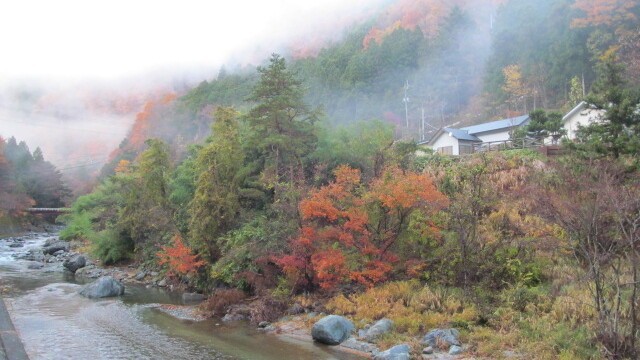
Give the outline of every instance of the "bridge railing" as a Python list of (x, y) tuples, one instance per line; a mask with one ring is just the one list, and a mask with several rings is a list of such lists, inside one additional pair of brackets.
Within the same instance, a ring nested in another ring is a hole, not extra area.
[(29, 208), (25, 211), (32, 213), (68, 213), (72, 211), (72, 209), (70, 208)]

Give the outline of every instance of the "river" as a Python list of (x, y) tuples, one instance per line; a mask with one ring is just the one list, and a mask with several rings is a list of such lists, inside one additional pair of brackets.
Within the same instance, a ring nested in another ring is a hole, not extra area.
[(60, 264), (48, 264), (42, 269), (28, 269), (30, 261), (15, 259), (32, 248), (38, 248), (53, 234), (36, 234), (29, 237), (24, 237), (23, 247), (8, 247), (13, 241), (0, 238), (0, 285), (4, 299), (16, 329), (20, 336), (27, 352), (32, 360), (45, 359), (166, 359), (170, 360), (189, 359), (359, 359), (354, 356), (336, 351), (329, 347), (270, 334), (264, 334), (244, 323), (226, 324), (217, 319), (198, 322), (178, 319), (158, 310), (153, 304), (180, 304), (180, 295), (152, 288), (128, 285), (123, 297), (100, 300), (88, 299), (76, 294), (81, 286), (72, 275), (62, 272)]

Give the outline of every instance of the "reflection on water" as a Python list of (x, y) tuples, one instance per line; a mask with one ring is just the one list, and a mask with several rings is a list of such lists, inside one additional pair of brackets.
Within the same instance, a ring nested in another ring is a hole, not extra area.
[[(52, 265), (40, 270), (29, 270), (27, 261), (16, 261), (12, 255), (17, 251), (24, 252), (28, 249), (8, 248), (0, 239), (0, 283), (5, 289), (4, 296), (14, 323), (32, 359), (178, 359), (356, 359), (357, 357), (335, 352), (330, 348), (293, 340), (285, 341), (273, 335), (263, 334), (243, 324), (228, 325), (216, 320), (198, 322), (180, 320), (155, 309), (154, 303), (180, 303), (179, 295), (142, 287), (127, 286), (124, 297), (116, 299), (92, 300), (80, 296), (76, 293), (80, 287), (72, 276), (66, 276)], [(40, 238), (30, 241), (29, 246), (39, 246), (45, 239)]]

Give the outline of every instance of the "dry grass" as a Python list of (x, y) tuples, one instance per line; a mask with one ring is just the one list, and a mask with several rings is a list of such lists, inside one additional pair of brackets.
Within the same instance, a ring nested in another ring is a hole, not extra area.
[(402, 281), (400, 282), (392, 282), (379, 287), (370, 289), (363, 293), (353, 295), (348, 298), (343, 295), (336, 296), (326, 304), (326, 308), (333, 313), (350, 316), (358, 324), (366, 324), (385, 317), (394, 321), (396, 332), (413, 336), (422, 334), (433, 328), (447, 326), (452, 323), (468, 323), (475, 322), (479, 316), (473, 305), (463, 307), (461, 301), (453, 295), (441, 290), (433, 289), (422, 285), (417, 281)]
[[(425, 286), (416, 281), (402, 281), (389, 283), (362, 293), (348, 296), (340, 294), (331, 299), (325, 306), (329, 312), (350, 317), (359, 328), (384, 317), (394, 320), (395, 330), (375, 341), (381, 349), (401, 343), (409, 343), (419, 353), (421, 337), (433, 328), (454, 327), (461, 330), (461, 341), (469, 347), (469, 353), (480, 358), (505, 358), (514, 354), (524, 358), (549, 359), (597, 359), (599, 355), (594, 345), (592, 333), (588, 330), (595, 315), (589, 305), (589, 294), (587, 288), (572, 285), (562, 286), (558, 296), (553, 296), (545, 289), (506, 289), (501, 296), (502, 300), (491, 313), (483, 316), (489, 316), (489, 323), (483, 326), (478, 325), (480, 314), (475, 306), (462, 303), (456, 293), (446, 289)], [(574, 273), (561, 275), (573, 279), (578, 274)], [(311, 318), (309, 326), (316, 320)]]

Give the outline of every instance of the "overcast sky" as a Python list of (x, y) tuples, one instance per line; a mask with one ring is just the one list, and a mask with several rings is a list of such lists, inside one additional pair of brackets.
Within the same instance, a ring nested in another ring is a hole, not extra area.
[(51, 78), (57, 79), (88, 80), (94, 78), (109, 79), (179, 68), (217, 66), (227, 61), (229, 57), (255, 46), (272, 47), (293, 35), (309, 33), (339, 16), (356, 13), (360, 9), (378, 4), (385, 0), (228, 0), (177, 0), (173, 1), (157, 0), (17, 0), (3, 1), (0, 7), (0, 80)]

